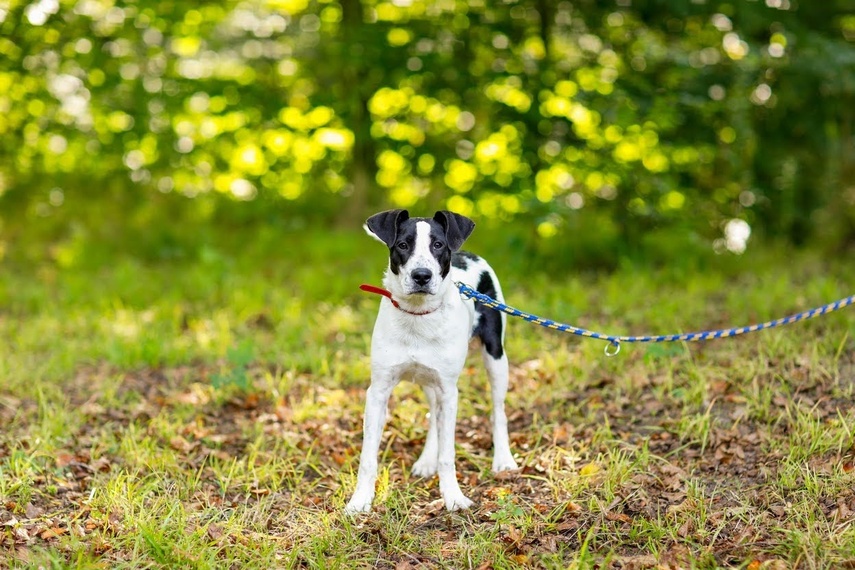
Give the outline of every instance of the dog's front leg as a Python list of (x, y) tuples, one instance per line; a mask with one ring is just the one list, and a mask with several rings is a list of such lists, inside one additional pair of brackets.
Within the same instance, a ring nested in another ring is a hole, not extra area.
[(375, 492), (375, 485), (378, 469), (378, 454), (383, 428), (385, 423), (388, 403), (394, 384), (389, 378), (384, 381), (373, 381), (367, 390), (363, 429), (363, 441), (355, 491), (345, 508), (345, 514), (352, 514), (370, 511)]
[(458, 391), (455, 378), (451, 382), (443, 380), (441, 388), (438, 392), (437, 410), (438, 450), (438, 458), (437, 473), (439, 477), (440, 491), (446, 507), (450, 511), (468, 508), (474, 503), (463, 495), (456, 478), (455, 459), (455, 432), (458, 398)]
[(422, 387), (429, 405), (429, 427), (425, 442), (424, 448), (418, 460), (413, 464), (412, 471), (413, 475), (420, 477), (429, 477), (437, 473), (438, 453), (437, 418), (438, 412), (438, 398), (436, 389), (430, 385), (423, 385)]

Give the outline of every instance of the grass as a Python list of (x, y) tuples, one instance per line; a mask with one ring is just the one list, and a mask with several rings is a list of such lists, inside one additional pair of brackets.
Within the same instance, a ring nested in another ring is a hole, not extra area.
[[(371, 515), (346, 518), (340, 512), (353, 487), (361, 434), (362, 401), (369, 376), (368, 348), (377, 299), (355, 290), (360, 282), (378, 282), (384, 265), (383, 250), (362, 236), (317, 234), (303, 241), (287, 233), (242, 251), (212, 244), (201, 255), (180, 261), (145, 262), (117, 253), (93, 253), (73, 264), (6, 262), (0, 285), (0, 568), (446, 567), (455, 568), (833, 568), (855, 565), (855, 406), (855, 321), (850, 308), (817, 320), (733, 339), (700, 344), (626, 345), (618, 357), (605, 358), (602, 345), (513, 321), (507, 338), (513, 376), (508, 405), (512, 443), (522, 469), (517, 473), (492, 476), (486, 376), (474, 355), (462, 376), (457, 458), (462, 489), (477, 502), (470, 512), (444, 513), (435, 480), (420, 480), (408, 474), (425, 436), (425, 403), (414, 386), (399, 386), (384, 437), (376, 507)], [(849, 295), (855, 274), (850, 262), (796, 253), (779, 262), (773, 252), (749, 252), (745, 257), (654, 269), (627, 264), (612, 274), (540, 274), (484, 238), (473, 246), (496, 266), (511, 305), (584, 327), (615, 333), (666, 333), (764, 321)]]

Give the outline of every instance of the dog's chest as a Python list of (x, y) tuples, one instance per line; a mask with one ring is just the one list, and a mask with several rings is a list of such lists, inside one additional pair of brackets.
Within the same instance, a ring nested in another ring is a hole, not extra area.
[(410, 368), (417, 371), (424, 367), (434, 370), (441, 374), (446, 368), (450, 369), (460, 365), (465, 360), (472, 326), (472, 312), (464, 303), (428, 315), (416, 317), (402, 313), (391, 307), (379, 313), (372, 339), (372, 361), (374, 365)]

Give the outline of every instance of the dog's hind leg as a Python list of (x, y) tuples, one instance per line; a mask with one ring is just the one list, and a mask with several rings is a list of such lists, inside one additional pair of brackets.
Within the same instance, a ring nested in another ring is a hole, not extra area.
[[(477, 326), (474, 332), (482, 342), (482, 356), (491, 387), (492, 403), (491, 422), (494, 452), (492, 469), (495, 473), (518, 468), (510, 448), (505, 403), (509, 382), (509, 363), (503, 346), (505, 322), (504, 316), (497, 312), (477, 305), (475, 310), (479, 313)], [(491, 281), (486, 281), (482, 276), (482, 282), (478, 289), (502, 298)]]
[(423, 385), (422, 387), (429, 405), (429, 427), (425, 442), (424, 448), (418, 460), (413, 464), (412, 471), (413, 475), (420, 477), (429, 477), (437, 473), (438, 451), (437, 428), (438, 405), (437, 394), (433, 386)]
[(492, 355), (489, 347), (485, 344), (482, 350), (483, 359), (491, 386), (492, 398), (492, 407), (491, 418), (494, 454), (492, 466), (492, 471), (497, 473), (502, 471), (518, 469), (510, 448), (507, 419), (504, 406), (509, 382), (509, 367), (507, 357), (502, 350), (501, 356), (497, 358)]
[(364, 418), (364, 425), (363, 442), (358, 470), (356, 487), (352, 496), (345, 508), (345, 514), (352, 514), (369, 511), (375, 494), (375, 485), (378, 469), (378, 456), (382, 433), (386, 418), (388, 401), (396, 382), (390, 377), (377, 382), (373, 376), (372, 381), (367, 391)]

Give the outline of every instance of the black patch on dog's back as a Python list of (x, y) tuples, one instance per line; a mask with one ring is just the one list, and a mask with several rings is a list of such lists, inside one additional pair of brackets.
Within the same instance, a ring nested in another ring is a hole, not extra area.
[[(473, 336), (477, 336), (481, 341), (487, 353), (496, 360), (503, 356), (502, 336), (502, 322), (500, 313), (490, 308), (482, 306), (476, 302), (475, 306), (478, 317)], [(476, 289), (479, 292), (492, 298), (496, 299), (496, 288), (488, 271), (482, 271)]]
[(452, 266), (459, 269), (463, 270), (467, 269), (469, 265), (469, 261), (477, 261), (479, 257), (469, 252), (464, 251), (460, 251), (453, 254), (452, 259)]

